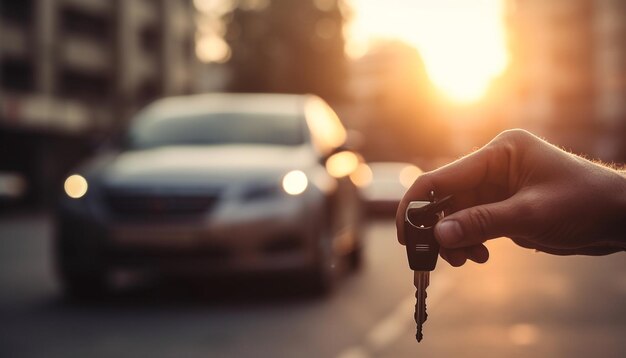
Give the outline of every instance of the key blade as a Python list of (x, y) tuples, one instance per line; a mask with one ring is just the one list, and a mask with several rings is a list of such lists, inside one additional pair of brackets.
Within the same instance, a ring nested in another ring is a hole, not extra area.
[(418, 271), (415, 271), (414, 274), (415, 298), (416, 298), (414, 318), (416, 325), (416, 339), (419, 344), (423, 338), (422, 328), (423, 322), (422, 312), (421, 305), (423, 292), (421, 288), (422, 286), (422, 273)]
[(423, 338), (423, 324), (426, 319), (426, 307), (425, 303), (426, 295), (426, 288), (428, 281), (429, 272), (419, 271), (414, 271), (414, 284), (416, 289), (415, 298), (416, 296), (415, 313), (414, 317), (416, 324), (416, 339), (419, 343)]

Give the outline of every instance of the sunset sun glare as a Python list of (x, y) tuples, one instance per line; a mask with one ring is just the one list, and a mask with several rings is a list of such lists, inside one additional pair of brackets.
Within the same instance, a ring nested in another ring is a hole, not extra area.
[(401, 40), (417, 48), (423, 59), (427, 72), (435, 87), (451, 100), (463, 103), (475, 102), (483, 97), (493, 79), (504, 71), (508, 62), (508, 53), (506, 48), (503, 18), (502, 0), (386, 0), (351, 0), (350, 4), (354, 10), (354, 18), (348, 29), (348, 54), (354, 57), (362, 55), (368, 44), (377, 39), (388, 39)]

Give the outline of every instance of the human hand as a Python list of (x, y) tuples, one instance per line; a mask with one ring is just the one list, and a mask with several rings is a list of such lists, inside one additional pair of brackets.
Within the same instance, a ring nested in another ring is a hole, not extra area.
[(410, 201), (427, 199), (429, 190), (434, 190), (439, 198), (454, 194), (454, 198), (444, 218), (435, 227), (435, 235), (441, 246), (440, 255), (453, 266), (462, 266), (468, 258), (479, 263), (487, 262), (489, 252), (483, 243), (487, 240), (504, 236), (509, 237), (520, 246), (559, 255), (601, 255), (626, 250), (626, 177), (619, 172), (566, 152), (523, 130), (511, 130), (502, 133), (484, 147), (469, 155), (434, 171), (423, 174), (417, 179), (401, 201), (396, 216), (396, 223), (399, 241), (404, 244), (403, 224), (406, 207)]

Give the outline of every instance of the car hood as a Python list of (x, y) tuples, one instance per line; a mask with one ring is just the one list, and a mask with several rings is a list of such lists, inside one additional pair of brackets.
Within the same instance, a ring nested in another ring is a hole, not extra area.
[(113, 158), (101, 167), (101, 179), (106, 186), (136, 186), (151, 185), (158, 186), (165, 185), (169, 186), (188, 185), (199, 186), (263, 180), (261, 179), (275, 180), (290, 170), (297, 169), (305, 169), (316, 163), (315, 156), (310, 147), (262, 146), (226, 145), (222, 146), (188, 146), (162, 147), (151, 149), (123, 152)]

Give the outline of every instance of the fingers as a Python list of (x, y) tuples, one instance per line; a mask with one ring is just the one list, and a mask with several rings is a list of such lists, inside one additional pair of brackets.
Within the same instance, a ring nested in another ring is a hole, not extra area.
[(501, 182), (506, 183), (508, 175), (510, 157), (507, 146), (491, 144), (469, 155), (429, 173), (421, 174), (404, 196), (399, 205), (396, 215), (396, 223), (398, 238), (401, 244), (405, 243), (403, 232), (404, 213), (410, 201), (427, 199), (429, 191), (434, 190), (438, 197), (443, 197), (447, 195), (471, 190), (487, 182), (497, 183)]
[[(484, 170), (481, 159), (477, 160), (478, 165), (468, 165), (469, 162), (476, 161), (468, 158), (474, 156), (479, 156), (478, 151), (469, 156), (456, 161), (441, 168), (431, 172), (420, 175), (408, 190), (402, 199), (398, 207), (396, 215), (396, 223), (398, 238), (401, 244), (405, 245), (403, 230), (404, 214), (410, 201), (419, 200), (424, 200), (428, 198), (428, 194), (432, 189), (439, 196), (454, 192), (455, 185), (449, 181), (451, 174), (453, 178), (458, 178), (460, 172), (469, 171), (462, 175), (474, 178), (474, 180), (464, 180), (458, 185), (476, 185), (480, 182), (481, 174)], [(441, 192), (442, 187), (449, 190)]]
[(460, 249), (454, 250), (441, 248), (440, 253), (441, 257), (453, 266), (458, 267), (462, 266), (466, 262), (467, 258), (464, 249)]
[(487, 262), (489, 258), (489, 252), (485, 245), (480, 244), (482, 245), (476, 245), (465, 250), (468, 254), (468, 258), (473, 261), (480, 264)]
[(469, 247), (481, 244), (487, 240), (503, 236), (513, 236), (522, 234), (531, 215), (532, 209), (527, 209), (523, 199), (515, 196), (504, 201), (471, 207), (449, 215), (435, 225), (435, 236), (443, 248), (458, 248)]
[(457, 249), (453, 249), (441, 248), (440, 253), (441, 257), (455, 267), (462, 266), (468, 259), (480, 264), (484, 263), (488, 260), (489, 256), (489, 251), (483, 244), (470, 247)]

